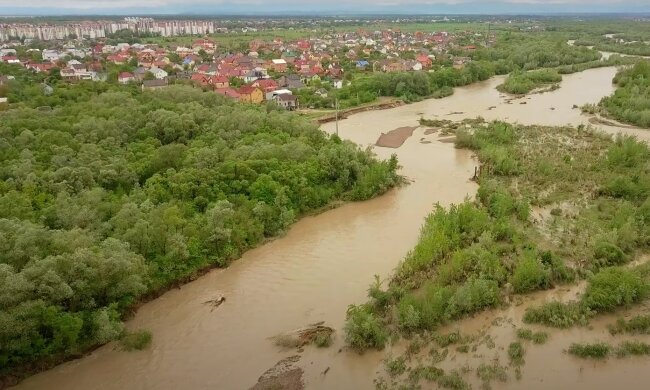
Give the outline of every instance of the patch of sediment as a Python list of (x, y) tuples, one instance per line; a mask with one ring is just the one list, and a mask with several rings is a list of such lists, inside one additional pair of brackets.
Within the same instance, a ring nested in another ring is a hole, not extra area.
[(382, 133), (376, 142), (376, 146), (392, 148), (398, 148), (403, 145), (406, 140), (412, 136), (417, 126), (413, 126), (411, 127), (401, 127), (393, 130), (387, 133)]
[(274, 366), (265, 372), (258, 380), (258, 382), (249, 390), (274, 390), (278, 389), (289, 390), (300, 390), (304, 389), (303, 374), (303, 369), (294, 366), (300, 359), (300, 355), (295, 355), (286, 358), (280, 361)]

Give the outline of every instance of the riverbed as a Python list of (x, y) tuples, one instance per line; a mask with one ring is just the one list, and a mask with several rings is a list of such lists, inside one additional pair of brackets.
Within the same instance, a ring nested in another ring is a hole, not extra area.
[[(80, 359), (66, 363), (25, 380), (16, 389), (68, 390), (83, 389), (246, 389), (255, 384), (259, 376), (278, 361), (295, 354), (295, 350), (283, 350), (273, 344), (272, 336), (321, 320), (336, 329), (334, 345), (326, 349), (306, 348), (298, 365), (304, 369), (307, 389), (370, 389), (384, 354), (370, 351), (362, 356), (344, 349), (342, 330), (347, 305), (366, 301), (367, 289), (376, 274), (385, 279), (417, 240), (421, 224), (436, 202), (446, 206), (474, 196), (477, 186), (470, 179), (477, 164), (469, 151), (455, 149), (453, 143), (441, 142), (439, 133), (425, 134), (425, 128), (418, 127), (400, 148), (374, 148), (380, 159), (396, 153), (410, 184), (371, 201), (348, 204), (316, 216), (307, 217), (294, 224), (286, 235), (248, 253), (228, 268), (214, 271), (141, 307), (127, 326), (131, 329), (148, 328), (154, 335), (151, 347), (143, 351), (121, 352), (111, 343)], [(457, 120), (478, 117), (541, 125), (589, 124), (589, 119), (573, 106), (594, 103), (613, 92), (612, 79), (617, 69), (610, 67), (589, 70), (564, 77), (560, 89), (513, 100), (495, 89), (503, 77), (456, 89), (454, 95), (443, 99), (426, 101), (382, 111), (369, 111), (353, 115), (339, 123), (339, 135), (364, 147), (373, 145), (381, 134), (401, 127), (418, 126), (418, 118)], [(648, 133), (639, 129), (599, 126), (612, 133), (622, 131), (650, 141)], [(228, 300), (215, 311), (202, 303), (222, 295)], [(322, 125), (323, 131), (335, 132), (335, 123)]]

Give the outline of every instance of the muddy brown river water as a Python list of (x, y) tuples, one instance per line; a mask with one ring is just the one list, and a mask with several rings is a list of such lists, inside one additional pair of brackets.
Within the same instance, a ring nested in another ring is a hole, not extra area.
[[(336, 329), (334, 346), (324, 349), (306, 348), (298, 365), (305, 370), (305, 381), (307, 389), (370, 389), (385, 353), (371, 352), (362, 356), (343, 349), (342, 330), (347, 304), (365, 302), (367, 289), (376, 273), (385, 279), (416, 241), (421, 224), (436, 202), (446, 205), (474, 196), (476, 185), (469, 180), (476, 164), (468, 151), (456, 150), (453, 144), (438, 141), (439, 134), (424, 135), (424, 127), (419, 129), (398, 149), (374, 148), (379, 157), (386, 158), (396, 152), (403, 167), (402, 173), (414, 182), (371, 201), (350, 204), (297, 222), (285, 236), (249, 252), (227, 269), (214, 271), (141, 307), (127, 327), (150, 329), (155, 337), (148, 350), (127, 353), (116, 350), (114, 343), (103, 346), (84, 358), (69, 362), (27, 379), (15, 388), (47, 390), (117, 389), (246, 389), (255, 384), (259, 376), (278, 361), (296, 353), (276, 347), (270, 337), (320, 320)], [(529, 124), (558, 125), (588, 123), (588, 119), (572, 106), (596, 102), (613, 92), (612, 81), (616, 68), (601, 68), (565, 76), (559, 90), (507, 102), (507, 98), (494, 89), (504, 77), (457, 89), (451, 97), (417, 103), (383, 111), (370, 111), (354, 115), (339, 123), (340, 135), (363, 146), (374, 144), (380, 134), (400, 127), (417, 126), (419, 117), (457, 120), (477, 116)], [(530, 354), (522, 381), (495, 386), (513, 388), (561, 388), (608, 389), (625, 382), (633, 389), (650, 382), (649, 360), (637, 359), (609, 364), (577, 362), (562, 354), (562, 337), (552, 337), (551, 341)], [(491, 319), (494, 313), (486, 313), (456, 326), (471, 328)], [(648, 131), (600, 126), (608, 132), (624, 131), (649, 141)], [(228, 300), (213, 312), (204, 302), (221, 294)], [(503, 314), (516, 322), (522, 318), (516, 307)], [(335, 123), (323, 125), (323, 131), (334, 132)], [(574, 340), (592, 335), (571, 334)]]

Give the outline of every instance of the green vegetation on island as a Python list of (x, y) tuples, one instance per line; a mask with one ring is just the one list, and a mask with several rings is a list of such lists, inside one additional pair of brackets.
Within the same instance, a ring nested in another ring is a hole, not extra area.
[[(438, 206), (425, 220), (418, 243), (397, 268), (386, 289), (378, 281), (369, 288), (369, 303), (350, 306), (345, 330), (348, 343), (356, 349), (381, 348), (390, 340), (400, 336), (434, 340), (437, 328), (484, 310), (507, 306), (520, 295), (571, 283), (587, 278), (586, 290), (577, 301), (567, 303), (555, 302), (530, 307), (523, 318), (525, 322), (562, 327), (588, 322), (592, 316), (640, 303), (650, 293), (650, 268), (646, 263), (629, 268), (628, 263), (644, 251), (650, 241), (650, 151), (646, 144), (624, 136), (612, 137), (589, 128), (527, 126), (513, 125), (501, 122), (484, 123), (481, 119), (454, 123), (447, 121), (424, 121), (428, 125), (436, 125), (456, 134), (456, 147), (474, 149), (482, 165), (477, 199), (444, 209)], [(518, 338), (542, 345), (548, 337), (547, 333), (520, 329), (517, 333)], [(517, 367), (523, 364), (524, 347), (520, 342), (513, 342), (508, 350), (512, 364)]]
[(545, 87), (544, 91), (551, 90), (559, 88), (558, 82), (562, 81), (562, 77), (556, 70), (544, 69), (545, 70), (527, 71), (529, 72), (516, 71), (509, 74), (504, 83), (499, 85), (497, 89), (502, 92), (506, 92), (512, 94), (526, 94), (539, 89)]

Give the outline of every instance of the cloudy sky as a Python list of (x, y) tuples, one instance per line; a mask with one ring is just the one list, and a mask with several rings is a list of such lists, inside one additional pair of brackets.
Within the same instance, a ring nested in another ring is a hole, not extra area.
[(0, 0), (0, 15), (16, 14), (89, 13), (150, 13), (154, 14), (175, 13), (240, 13), (245, 14), (290, 12), (299, 13), (307, 13), (311, 11), (319, 11), (331, 13), (471, 13), (515, 13), (528, 12), (532, 13), (585, 12), (650, 12), (650, 0), (359, 0), (344, 2), (328, 0), (29, 0), (25, 1), (7, 0)]

